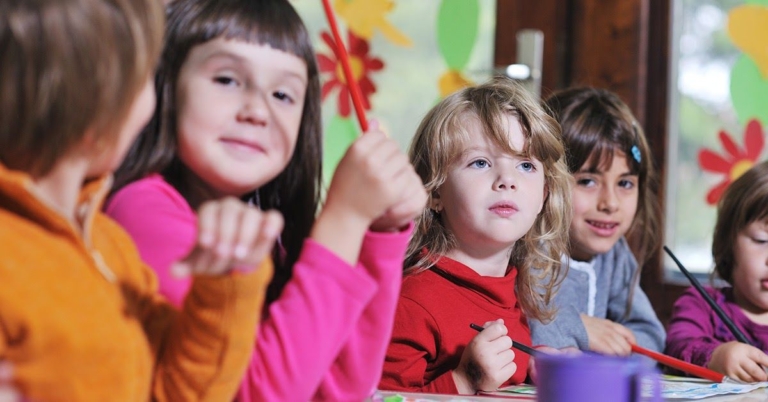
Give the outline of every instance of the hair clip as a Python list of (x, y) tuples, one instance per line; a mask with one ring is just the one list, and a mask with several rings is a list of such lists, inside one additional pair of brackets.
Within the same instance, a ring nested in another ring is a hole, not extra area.
[(634, 159), (639, 163), (641, 162), (641, 153), (637, 145), (633, 145), (631, 149), (631, 152)]

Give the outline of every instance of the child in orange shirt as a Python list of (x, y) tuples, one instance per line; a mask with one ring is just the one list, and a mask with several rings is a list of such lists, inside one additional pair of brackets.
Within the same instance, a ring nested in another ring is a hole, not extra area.
[[(260, 212), (235, 199), (208, 202), (199, 208), (199, 240), (177, 269), (196, 275), (184, 309), (179, 312), (157, 294), (157, 282), (151, 270), (144, 265), (127, 234), (99, 211), (111, 183), (110, 173), (121, 163), (127, 149), (149, 118), (156, 102), (151, 79), (160, 51), (164, 25), (161, 4), (156, 0), (38, 0), (0, 2), (0, 243), (3, 247), (0, 265), (0, 359), (13, 365), (13, 383), (27, 399), (38, 401), (64, 401), (231, 400), (249, 359), (272, 264), (266, 257), (283, 225), (280, 214)], [(217, 252), (235, 249), (234, 244), (247, 248), (245, 255)], [(238, 225), (240, 221), (260, 221), (259, 230)]]

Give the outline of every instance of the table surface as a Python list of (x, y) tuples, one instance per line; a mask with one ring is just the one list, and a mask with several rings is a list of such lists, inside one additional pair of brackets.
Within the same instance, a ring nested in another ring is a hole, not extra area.
[[(376, 395), (372, 398), (371, 402), (380, 402), (389, 397), (393, 397), (398, 395), (402, 397), (401, 402), (426, 402), (439, 401), (444, 402), (458, 402), (473, 401), (484, 402), (535, 401), (535, 397), (530, 395), (525, 395), (505, 397), (489, 396), (451, 395), (415, 393), (390, 391), (378, 391)], [(749, 393), (732, 395), (724, 395), (695, 400), (695, 401), (712, 402), (768, 402), (768, 389), (762, 388), (753, 391)], [(694, 401), (689, 399), (668, 399), (671, 401)], [(390, 402), (398, 402), (394, 400)]]

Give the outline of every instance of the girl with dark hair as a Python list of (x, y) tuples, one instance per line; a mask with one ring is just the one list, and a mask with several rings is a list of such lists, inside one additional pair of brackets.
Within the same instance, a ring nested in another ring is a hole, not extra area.
[[(161, 291), (176, 305), (183, 304), (189, 281), (184, 272), (171, 271), (169, 263), (188, 250), (196, 231), (193, 210), (205, 200), (234, 196), (263, 209), (275, 209), (283, 215), (286, 224), (272, 253), (275, 269), (254, 354), (239, 395), (239, 400), (362, 400), (374, 390), (380, 375), (399, 291), (402, 262), (411, 230), (409, 224), (427, 200), (422, 184), (396, 143), (371, 124), (371, 129), (351, 146), (337, 168), (320, 214), (321, 158), (320, 86), (314, 52), (301, 19), (287, 0), (176, 0), (169, 5), (165, 48), (156, 79), (158, 106), (152, 121), (137, 141), (117, 175), (116, 191), (105, 209), (135, 238), (143, 257), (159, 274)], [(239, 223), (267, 236), (269, 229), (256, 220)], [(227, 252), (241, 253), (248, 246), (242, 244)]]
[(683, 360), (712, 369), (734, 379), (746, 382), (760, 382), (768, 380), (768, 375), (764, 367), (768, 365), (768, 271), (766, 264), (768, 260), (768, 161), (763, 161), (750, 169), (729, 185), (719, 202), (716, 225), (713, 236), (712, 253), (715, 265), (713, 274), (732, 286), (705, 289), (747, 338), (751, 345), (738, 342), (733, 334), (701, 295), (691, 286), (674, 304), (666, 346), (666, 353)]
[[(639, 286), (640, 267), (658, 246), (658, 208), (655, 191), (655, 173), (648, 144), (642, 130), (626, 104), (615, 94), (607, 90), (594, 88), (574, 88), (558, 92), (549, 97), (546, 102), (561, 126), (567, 156), (568, 168), (574, 179), (572, 198), (573, 216), (569, 232), (569, 255), (563, 258), (570, 268), (554, 300), (554, 307), (559, 310), (553, 321), (546, 323), (536, 320), (530, 322), (533, 342), (557, 348), (572, 347), (614, 355), (630, 355), (632, 343), (659, 352), (664, 347), (665, 332), (648, 299)], [(637, 241), (637, 258), (628, 245), (627, 237)]]

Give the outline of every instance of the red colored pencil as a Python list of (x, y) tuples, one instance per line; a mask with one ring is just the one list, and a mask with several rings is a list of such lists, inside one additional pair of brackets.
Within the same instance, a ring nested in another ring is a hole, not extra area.
[(647, 356), (665, 365), (708, 380), (719, 383), (724, 382), (729, 378), (724, 375), (704, 367), (696, 365), (659, 353), (646, 349), (636, 345), (631, 346), (633, 352)]
[(352, 72), (349, 61), (349, 57), (346, 51), (345, 47), (338, 30), (333, 10), (330, 4), (329, 0), (322, 0), (326, 16), (328, 20), (336, 46), (338, 54), (336, 56), (341, 62), (343, 71), (359, 123), (363, 132), (368, 131), (368, 124), (363, 105), (361, 91), (357, 82)]

